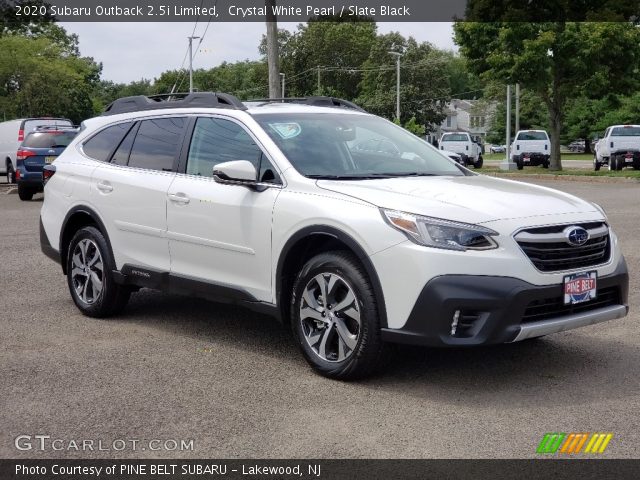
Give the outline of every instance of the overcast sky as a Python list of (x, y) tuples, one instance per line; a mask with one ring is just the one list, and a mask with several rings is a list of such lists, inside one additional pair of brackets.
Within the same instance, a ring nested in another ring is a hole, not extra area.
[[(74, 23), (61, 23), (68, 32), (79, 34), (81, 54), (103, 63), (102, 79), (125, 83), (143, 78), (154, 79), (167, 70), (176, 69), (181, 66), (187, 47), (187, 37), (192, 35), (194, 23)], [(195, 55), (194, 68), (211, 68), (225, 61), (230, 62), (247, 59), (254, 60), (259, 58), (257, 47), (266, 28), (264, 22), (248, 22), (244, 23), (211, 23), (199, 50)], [(412, 36), (419, 41), (427, 41), (439, 48), (454, 49), (451, 23), (378, 23), (378, 32), (398, 31), (406, 37)], [(297, 24), (281, 23), (279, 27), (294, 31)], [(196, 35), (202, 35), (207, 23), (196, 25)]]

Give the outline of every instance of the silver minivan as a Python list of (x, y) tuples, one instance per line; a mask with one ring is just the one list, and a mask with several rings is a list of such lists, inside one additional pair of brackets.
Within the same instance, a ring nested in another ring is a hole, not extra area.
[(41, 117), (43, 118), (27, 118), (8, 121), (0, 123), (0, 175), (6, 175), (8, 183), (15, 183), (16, 159), (16, 154), (20, 145), (29, 132), (33, 131), (39, 126), (72, 126), (73, 124), (70, 120), (63, 118)]

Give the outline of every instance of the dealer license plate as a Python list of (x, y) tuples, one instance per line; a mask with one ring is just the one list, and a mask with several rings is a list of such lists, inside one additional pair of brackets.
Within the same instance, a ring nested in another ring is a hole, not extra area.
[(589, 301), (596, 298), (597, 290), (597, 272), (593, 271), (564, 276), (564, 304), (575, 304)]
[(45, 162), (46, 164), (50, 164), (58, 157), (54, 156), (45, 156)]

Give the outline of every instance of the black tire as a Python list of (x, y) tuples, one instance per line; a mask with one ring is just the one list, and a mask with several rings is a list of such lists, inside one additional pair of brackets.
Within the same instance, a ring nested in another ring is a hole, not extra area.
[(594, 169), (595, 171), (599, 171), (600, 170), (602, 165), (601, 162), (598, 162), (597, 158), (594, 154)]
[(483, 158), (480, 154), (478, 158), (478, 159), (474, 165), (474, 169), (475, 167), (477, 169), (482, 168), (483, 164)]
[(31, 201), (34, 195), (34, 190), (22, 184), (18, 184), (18, 195), (21, 201)]
[(617, 156), (612, 156), (610, 159), (610, 170), (617, 171), (622, 170), (623, 166), (623, 162), (621, 162), (619, 156), (615, 155)]
[[(348, 380), (365, 377), (375, 370), (381, 359), (384, 345), (381, 339), (378, 309), (376, 300), (371, 283), (364, 269), (356, 257), (349, 253), (340, 251), (334, 251), (317, 255), (308, 261), (300, 271), (293, 286), (291, 317), (291, 323), (294, 336), (306, 360), (318, 373), (330, 378)], [(318, 276), (326, 286), (333, 284), (333, 289), (327, 293), (328, 302), (338, 302), (333, 305), (324, 302)], [(311, 311), (314, 315), (303, 317), (301, 310)], [(354, 299), (349, 303), (349, 292)], [(356, 313), (360, 321), (354, 320)], [(353, 346), (348, 346), (347, 339)], [(306, 300), (311, 300), (315, 305)]]
[(516, 156), (515, 161), (518, 170), (523, 170), (524, 164), (522, 159)]
[(545, 161), (542, 163), (542, 167), (545, 169), (548, 169), (550, 165), (550, 162), (549, 161)]
[(8, 184), (12, 184), (16, 183), (15, 175), (15, 171), (13, 166), (10, 160), (6, 160), (6, 172), (7, 182)]
[[(70, 242), (67, 254), (67, 280), (71, 296), (78, 309), (86, 316), (98, 318), (102, 318), (114, 315), (122, 311), (128, 302), (131, 291), (128, 287), (116, 284), (111, 273), (117, 268), (107, 241), (102, 233), (96, 227), (88, 226), (77, 231)], [(92, 298), (88, 299), (89, 286), (85, 285), (84, 290), (78, 291), (78, 287), (82, 287), (83, 274), (75, 274), (80, 264), (84, 264), (86, 272), (91, 272), (83, 276), (88, 279), (92, 278), (91, 282), (86, 282), (92, 284)], [(76, 248), (80, 248), (81, 241), (87, 247), (84, 262), (80, 251), (78, 255), (79, 263), (75, 258)], [(91, 266), (89, 257), (94, 257), (95, 251), (99, 251), (99, 260)], [(101, 283), (100, 291), (96, 293), (97, 288), (92, 276), (94, 272)], [(97, 264), (102, 263), (102, 272), (98, 272)]]

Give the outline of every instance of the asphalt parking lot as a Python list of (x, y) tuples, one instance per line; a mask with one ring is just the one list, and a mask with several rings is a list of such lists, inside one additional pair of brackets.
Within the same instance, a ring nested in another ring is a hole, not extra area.
[[(275, 321), (244, 309), (144, 290), (135, 295), (122, 316), (104, 321), (82, 317), (72, 302), (59, 267), (40, 253), (38, 234), (38, 218), (42, 194), (32, 202), (20, 202), (17, 196), (0, 193), (0, 420), (0, 458), (114, 458), (118, 457), (179, 458), (452, 458), (535, 457), (535, 450), (545, 432), (613, 432), (614, 436), (604, 456), (611, 458), (640, 458), (638, 420), (640, 405), (640, 293), (640, 186), (636, 183), (591, 183), (547, 181), (538, 183), (574, 193), (602, 204), (619, 236), (631, 273), (631, 314), (624, 319), (559, 334), (531, 342), (470, 350), (441, 350), (410, 348), (398, 350), (378, 377), (355, 383), (333, 382), (312, 373), (285, 331)], [(112, 448), (114, 439), (194, 440), (193, 450), (117, 451)], [(61, 440), (62, 451), (16, 450), (13, 440), (20, 435), (46, 435)], [(69, 441), (102, 440), (109, 451), (77, 451), (69, 446)]]

